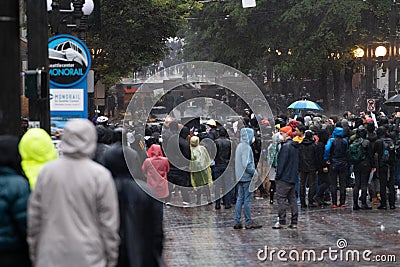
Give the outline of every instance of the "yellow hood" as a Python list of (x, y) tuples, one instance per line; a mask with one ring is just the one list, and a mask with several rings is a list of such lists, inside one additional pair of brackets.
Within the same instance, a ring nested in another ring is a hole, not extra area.
[(42, 129), (38, 128), (34, 128), (28, 130), (21, 139), (19, 146), (19, 150), (22, 160), (21, 165), (23, 170), (29, 181), (31, 189), (33, 190), (36, 183), (37, 177), (42, 166), (46, 163), (57, 158), (57, 152), (48, 133)]

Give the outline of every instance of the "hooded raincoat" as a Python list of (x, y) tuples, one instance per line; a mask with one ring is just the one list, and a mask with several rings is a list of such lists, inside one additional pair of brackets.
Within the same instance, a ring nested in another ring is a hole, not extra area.
[(190, 139), (191, 151), (190, 171), (191, 177), (191, 183), (194, 188), (200, 187), (212, 183), (212, 178), (210, 165), (211, 161), (207, 150), (204, 146), (200, 145), (200, 139), (195, 136)]
[(21, 139), (19, 145), (19, 150), (22, 160), (21, 165), (24, 172), (29, 181), (30, 187), (32, 191), (35, 187), (35, 186), (39, 172), (45, 163), (46, 163), (57, 158), (57, 152), (52, 142), (51, 138), (45, 130), (38, 128), (29, 129)]
[(235, 172), (237, 181), (244, 182), (251, 181), (254, 175), (258, 175), (255, 166), (254, 158), (252, 150), (250, 145), (254, 136), (254, 130), (250, 128), (243, 128), (240, 132), (240, 142), (236, 149), (235, 168)]
[(167, 174), (170, 170), (170, 166), (167, 158), (163, 156), (162, 150), (160, 145), (154, 144), (147, 150), (148, 158), (144, 162), (142, 166), (143, 173), (145, 174), (148, 186), (151, 188), (155, 196), (160, 199), (168, 197), (169, 193), (168, 186)]
[[(330, 138), (325, 146), (324, 158), (326, 161), (330, 160), (331, 162), (331, 166), (334, 167), (346, 167), (348, 162), (347, 156), (348, 142), (347, 138), (344, 137), (344, 132), (343, 128), (339, 127), (336, 127), (333, 132), (331, 138)], [(335, 146), (335, 142), (336, 138), (338, 143), (337, 147)], [(339, 144), (343, 142), (343, 145), (339, 145)]]
[(95, 128), (89, 120), (75, 119), (68, 122), (65, 128), (61, 147), (63, 154), (60, 158), (45, 165), (39, 173), (36, 187), (31, 196), (28, 209), (28, 240), (32, 262), (36, 267), (47, 266), (68, 267), (72, 266), (89, 267), (100, 267), (113, 266), (117, 263), (119, 239), (118, 232), (119, 223), (118, 200), (115, 185), (110, 172), (105, 168), (91, 159), (95, 152), (97, 136)]

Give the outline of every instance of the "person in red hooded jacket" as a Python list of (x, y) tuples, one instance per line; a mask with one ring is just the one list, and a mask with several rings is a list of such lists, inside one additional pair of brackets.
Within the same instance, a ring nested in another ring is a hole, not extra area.
[(145, 174), (148, 186), (150, 187), (153, 193), (154, 197), (163, 202), (165, 202), (165, 200), (169, 195), (167, 175), (170, 169), (170, 166), (167, 158), (163, 156), (162, 150), (160, 145), (154, 144), (150, 146), (147, 152), (148, 158), (143, 162), (142, 169), (144, 174)]

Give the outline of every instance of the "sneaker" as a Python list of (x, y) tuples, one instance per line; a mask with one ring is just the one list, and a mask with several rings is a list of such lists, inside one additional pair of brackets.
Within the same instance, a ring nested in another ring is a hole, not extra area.
[(226, 206), (225, 204), (225, 209), (229, 209), (233, 207), (229, 204), (227, 204)]
[(339, 208), (340, 207), (341, 208), (345, 208), (345, 204), (340, 204)]
[(358, 205), (354, 205), (353, 208), (353, 210), (359, 210), (362, 208)]
[(275, 202), (272, 200), (270, 200), (270, 204), (273, 204)]
[(285, 225), (283, 225), (278, 222), (276, 223), (272, 226), (272, 229), (284, 229), (285, 227)]
[(380, 207), (379, 205), (377, 209), (383, 210), (387, 210), (387, 206), (380, 205)]
[(236, 223), (233, 228), (236, 229), (243, 229), (243, 225), (240, 223)]
[(183, 206), (184, 207), (189, 207), (190, 205), (190, 203), (184, 201), (182, 202)]
[(258, 229), (262, 227), (262, 225), (259, 225), (253, 221), (250, 223), (245, 225), (245, 228), (248, 229)]
[(336, 205), (332, 205), (333, 210), (334, 209), (338, 208), (338, 206)]
[(391, 210), (396, 209), (395, 205), (390, 205), (390, 208)]
[(288, 227), (288, 228), (293, 229), (297, 229), (297, 224), (290, 224)]
[(217, 210), (221, 209), (221, 205), (219, 204), (215, 204), (215, 209)]

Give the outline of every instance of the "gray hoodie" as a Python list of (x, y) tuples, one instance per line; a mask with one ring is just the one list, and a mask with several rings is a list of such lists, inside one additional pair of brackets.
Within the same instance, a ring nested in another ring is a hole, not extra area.
[(91, 159), (95, 152), (97, 135), (94, 126), (90, 121), (82, 119), (76, 119), (68, 122), (65, 128), (62, 143), (63, 156), (45, 165), (39, 174), (35, 189), (31, 195), (28, 208), (28, 240), (32, 262), (37, 267), (46, 266), (66, 266), (95, 267), (115, 266), (118, 255), (119, 238), (118, 233), (119, 223), (118, 200), (114, 182), (109, 171), (105, 168)]
[(235, 158), (235, 173), (237, 181), (243, 182), (247, 182), (251, 181), (253, 177), (258, 175), (256, 169), (254, 160), (254, 156), (250, 145), (254, 136), (254, 130), (250, 128), (243, 128), (240, 132), (240, 142), (236, 149)]

